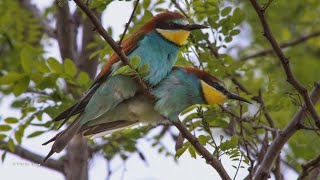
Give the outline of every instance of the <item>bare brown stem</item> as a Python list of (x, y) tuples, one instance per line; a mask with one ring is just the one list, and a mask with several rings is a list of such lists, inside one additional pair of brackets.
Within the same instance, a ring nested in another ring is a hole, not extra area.
[[(280, 48), (285, 48), (294, 46), (304, 42), (310, 39), (320, 36), (320, 31), (317, 31), (304, 36), (302, 36), (294, 40), (280, 44)], [(251, 59), (268, 55), (274, 53), (274, 51), (271, 47), (270, 49), (267, 49), (259, 51), (247, 56), (242, 57), (238, 60), (245, 61), (249, 60)]]
[(118, 44), (120, 47), (121, 45), (123, 40), (128, 29), (131, 22), (133, 18), (138, 5), (140, 0), (136, 0), (136, 2), (134, 6), (134, 8), (132, 12), (128, 22), (126, 23), (125, 28), (122, 34), (122, 36)]
[[(14, 152), (10, 152), (8, 147), (7, 146), (8, 143), (4, 141), (0, 141), (0, 149), (7, 151), (20, 157), (27, 160), (32, 162), (38, 164), (44, 159), (44, 157), (32, 152), (25, 148), (19, 145), (15, 145), (15, 149)], [(59, 160), (49, 159), (44, 163), (41, 165), (50, 169), (55, 170), (61, 173), (63, 173), (64, 167), (63, 161)]]

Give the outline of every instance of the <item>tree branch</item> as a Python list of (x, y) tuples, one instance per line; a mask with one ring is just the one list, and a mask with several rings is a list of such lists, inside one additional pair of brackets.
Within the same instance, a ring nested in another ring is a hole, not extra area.
[[(7, 146), (8, 143), (4, 141), (0, 141), (0, 149), (7, 151), (20, 157), (27, 160), (35, 163), (38, 164), (44, 159), (44, 157), (32, 152), (27, 149), (26, 149), (19, 145), (16, 145), (15, 148), (14, 152), (9, 151), (9, 149)], [(60, 171), (58, 172), (63, 173), (64, 165), (63, 166), (63, 161), (59, 160), (47, 159), (49, 160), (42, 164), (42, 166), (49, 168), (53, 170)]]
[(68, 3), (66, 3), (62, 6), (58, 5), (58, 1), (55, 1), (56, 6), (57, 10), (56, 9), (57, 15), (57, 20), (56, 24), (57, 32), (57, 38), (62, 59), (64, 61), (67, 57), (68, 58), (74, 61), (76, 60), (76, 43), (75, 39), (76, 39), (75, 29), (75, 25), (72, 19), (70, 12)]
[(189, 16), (187, 14), (182, 8), (179, 3), (175, 0), (171, 0), (172, 4), (174, 4), (177, 9), (186, 17), (189, 18)]
[(233, 78), (231, 74), (230, 77), (231, 75), (231, 81), (237, 86), (238, 86), (239, 89), (244, 92), (248, 95), (249, 95), (252, 93), (244, 86), (234, 77)]
[(298, 180), (302, 180), (306, 177), (307, 177), (310, 172), (314, 169), (318, 167), (320, 167), (320, 155), (319, 155), (313, 159), (302, 165), (302, 170), (298, 178)]
[(265, 9), (264, 9), (260, 6), (256, 0), (250, 0), (251, 3), (258, 15), (262, 25), (264, 33), (263, 34), (267, 39), (272, 47), (274, 51), (277, 55), (283, 67), (287, 77), (287, 80), (303, 97), (306, 105), (306, 109), (310, 112), (310, 114), (314, 120), (316, 125), (320, 128), (320, 118), (316, 111), (310, 98), (309, 98), (307, 89), (295, 78), (293, 74), (290, 66), (290, 62), (289, 60), (284, 54), (274, 37), (271, 31), (268, 23), (265, 16)]
[[(306, 112), (305, 114), (306, 107), (305, 103), (296, 113), (290, 122), (284, 129), (284, 130), (277, 135), (273, 142), (268, 149), (258, 170), (256, 174), (254, 179), (257, 180), (263, 180), (268, 178), (272, 165), (275, 159), (277, 158), (285, 144), (286, 144), (293, 134), (299, 130), (299, 123), (303, 121), (306, 117)], [(315, 104), (319, 101), (320, 97), (320, 80), (315, 86), (313, 90), (310, 95), (310, 99), (313, 101), (311, 102)]]
[[(90, 55), (94, 52), (98, 50), (100, 47), (96, 47), (88, 49), (87, 46), (91, 43), (95, 41), (94, 37), (95, 35), (94, 31), (91, 29), (95, 29), (94, 28), (91, 22), (88, 18), (86, 18), (82, 20), (82, 27), (83, 25), (82, 34), (82, 46), (80, 54), (76, 63), (77, 63), (78, 69), (81, 71), (87, 72), (92, 80), (93, 79), (94, 79), (96, 75), (97, 68), (99, 63), (98, 60), (99, 56), (96, 56), (91, 59), (89, 59)], [(96, 11), (94, 11), (95, 14), (100, 21), (101, 19), (101, 14)], [(76, 14), (82, 15), (81, 14), (79, 10), (75, 11), (79, 13)]]
[[(210, 165), (216, 169), (220, 176), (224, 179), (230, 179), (230, 178), (220, 162), (208, 151), (198, 142), (197, 138), (192, 135), (180, 121), (172, 123), (179, 129), (179, 131), (184, 135), (182, 136), (186, 137), (195, 148), (207, 161)], [(75, 3), (79, 6), (92, 22), (101, 36), (103, 37), (120, 58), (121, 61), (126, 65), (131, 66), (129, 63), (127, 56), (125, 55), (121, 48), (111, 37), (105, 30), (97, 18), (91, 10), (80, 0), (74, 0)], [(152, 101), (154, 101), (154, 97), (150, 94), (148, 86), (142, 81), (138, 82), (143, 89), (144, 90), (144, 94), (149, 97)]]
[(230, 179), (231, 179), (224, 168), (220, 161), (217, 160), (205, 147), (201, 145), (196, 137), (192, 135), (180, 121), (174, 121), (173, 123), (184, 137), (190, 142), (201, 155), (205, 158), (207, 163), (211, 165), (219, 174), (221, 178), (225, 180)]
[[(314, 38), (320, 36), (320, 31), (316, 32), (314, 32), (296, 39), (285, 43), (280, 44), (280, 48), (285, 48), (297, 45), (306, 41), (312, 38)], [(267, 54), (271, 54), (275, 51), (274, 50), (270, 48), (271, 49), (267, 49), (259, 51), (247, 56), (242, 57), (238, 60), (243, 61), (247, 61), (247, 60), (259, 57), (269, 55)]]
[(89, 167), (88, 163), (89, 155), (87, 140), (86, 138), (79, 134), (77, 134), (72, 138), (67, 147), (67, 151), (65, 164), (64, 168), (66, 179), (67, 180), (88, 180), (88, 171)]
[(32, 4), (30, 0), (19, 0), (20, 5), (25, 9), (32, 13), (33, 17), (39, 19), (40, 21), (41, 27), (45, 33), (49, 36), (53, 38), (56, 38), (56, 33), (53, 27), (50, 26), (50, 24), (46, 18), (45, 20), (42, 16), (41, 18), (41, 13), (39, 9), (34, 5)]
[(120, 47), (127, 31), (132, 20), (134, 16), (136, 10), (139, 3), (139, 0), (136, 0), (136, 2), (134, 6), (134, 8), (132, 12), (128, 22), (125, 24), (125, 28), (122, 34), (122, 36), (118, 44)]

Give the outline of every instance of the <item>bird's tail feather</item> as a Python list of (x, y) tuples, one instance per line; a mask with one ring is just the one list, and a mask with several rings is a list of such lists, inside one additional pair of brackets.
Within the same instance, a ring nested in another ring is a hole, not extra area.
[(47, 156), (43, 161), (44, 162), (54, 153), (58, 153), (62, 151), (66, 146), (74, 135), (78, 132), (82, 125), (80, 122), (81, 118), (82, 120), (83, 113), (81, 114), (79, 114), (77, 118), (73, 121), (67, 129), (59, 133), (51, 139), (43, 144), (45, 145), (53, 141), (54, 141), (54, 145), (53, 143), (51, 150)]
[(62, 132), (63, 134), (63, 131), (60, 132), (50, 139), (42, 144), (42, 145), (46, 145), (50, 143), (51, 142), (55, 141), (59, 136)]
[(117, 132), (126, 128), (128, 128), (138, 124), (139, 123), (131, 123), (133, 124), (128, 124), (128, 126), (121, 127), (112, 129), (105, 131), (95, 134), (94, 135), (90, 137), (92, 139), (101, 137)]

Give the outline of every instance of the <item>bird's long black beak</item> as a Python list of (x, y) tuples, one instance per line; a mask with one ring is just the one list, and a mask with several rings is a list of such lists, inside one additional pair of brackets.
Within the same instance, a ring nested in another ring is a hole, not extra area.
[(208, 28), (208, 26), (201, 25), (197, 24), (188, 24), (184, 26), (184, 29), (187, 30), (191, 31), (194, 30)]
[(227, 92), (226, 95), (229, 99), (232, 99), (242, 101), (247, 103), (252, 104), (250, 101), (236, 94), (229, 92)]

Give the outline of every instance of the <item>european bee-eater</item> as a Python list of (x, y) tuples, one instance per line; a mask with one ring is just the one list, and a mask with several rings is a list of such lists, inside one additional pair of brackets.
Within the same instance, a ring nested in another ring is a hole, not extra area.
[[(234, 99), (250, 103), (249, 101), (241, 97), (226, 90), (218, 79), (206, 72), (192, 67), (177, 66), (171, 71), (169, 75), (162, 80), (158, 85), (153, 88), (152, 93), (156, 98), (155, 106), (145, 95), (136, 93), (136, 95), (120, 103), (114, 108), (93, 120), (87, 121), (75, 121), (71, 128), (69, 128), (62, 132), (65, 134), (69, 131), (74, 131), (73, 126), (78, 126), (76, 133), (81, 133), (84, 135), (93, 135), (98, 134), (98, 136), (104, 135), (139, 123), (155, 124), (161, 122), (165, 122), (166, 120), (175, 121), (179, 120), (178, 117), (181, 111), (190, 106), (196, 104), (222, 104), (228, 99)], [(58, 134), (46, 143), (54, 141), (57, 142), (62, 141)]]
[[(207, 27), (196, 24), (188, 24), (185, 16), (178, 13), (168, 11), (157, 15), (125, 40), (122, 44), (123, 50), (129, 59), (136, 56), (140, 57), (141, 61), (139, 65), (140, 67), (146, 64), (149, 66), (149, 70), (148, 75), (142, 77), (148, 84), (152, 87), (156, 85), (171, 71), (172, 67), (176, 61), (177, 54), (180, 47), (185, 44), (190, 33), (190, 31)], [(57, 136), (57, 141), (53, 144), (52, 149), (49, 153), (46, 159), (50, 157), (54, 152), (61, 152), (73, 136), (81, 127), (81, 125), (96, 119), (114, 108), (123, 101), (135, 95), (139, 87), (131, 77), (119, 74), (112, 76), (112, 72), (122, 66), (118, 56), (114, 53), (98, 75), (91, 87), (79, 102), (56, 117), (54, 121), (64, 119), (62, 126), (72, 115), (79, 114), (75, 121), (64, 131)]]

